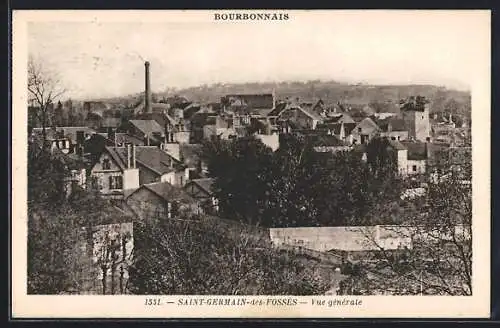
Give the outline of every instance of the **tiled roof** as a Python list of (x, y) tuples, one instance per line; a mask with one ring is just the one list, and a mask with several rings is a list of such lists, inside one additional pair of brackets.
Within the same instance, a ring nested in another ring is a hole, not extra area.
[(349, 123), (355, 123), (355, 122), (349, 114), (345, 113), (331, 113), (328, 117), (324, 119), (325, 122), (332, 123), (342, 123), (340, 122)]
[(344, 127), (345, 133), (346, 136), (350, 135), (352, 131), (353, 131), (357, 124), (355, 123), (344, 123)]
[(154, 120), (129, 120), (130, 124), (134, 125), (136, 128), (146, 135), (151, 135), (156, 132), (157, 133), (164, 133), (164, 131), (162, 127), (159, 123)]
[(209, 194), (213, 194), (213, 189), (214, 179), (212, 178), (203, 178), (199, 179), (195, 179), (190, 181), (192, 182), (198, 185), (198, 186)]
[(274, 109), (266, 115), (269, 116), (279, 116), (283, 111), (284, 110), (288, 107), (288, 104), (284, 102), (280, 102), (282, 103), (278, 103)]
[(142, 188), (148, 189), (163, 199), (167, 201), (183, 201), (189, 203), (195, 203), (195, 200), (185, 192), (182, 188), (176, 187), (167, 182), (159, 182), (153, 183), (142, 185), (138, 190)]
[[(159, 148), (154, 146), (135, 146), (136, 156), (137, 165), (141, 165), (151, 170), (157, 174), (162, 175), (170, 172), (175, 171), (180, 162)], [(106, 149), (121, 168), (122, 170), (126, 168), (127, 160), (127, 147), (106, 147)]]
[(402, 144), (399, 141), (395, 140), (388, 140), (389, 143), (392, 148), (396, 150), (406, 150), (407, 148)]
[(388, 117), (388, 118), (376, 120), (375, 121), (380, 128), (383, 132), (389, 132), (389, 127), (390, 125), (392, 131), (407, 131), (406, 126), (404, 120), (399, 118), (393, 117)]

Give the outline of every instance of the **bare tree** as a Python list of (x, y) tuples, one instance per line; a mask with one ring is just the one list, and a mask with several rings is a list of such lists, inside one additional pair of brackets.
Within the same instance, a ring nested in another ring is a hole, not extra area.
[(66, 91), (61, 85), (60, 81), (55, 73), (50, 71), (43, 65), (41, 61), (30, 56), (28, 60), (28, 83), (27, 87), (28, 91), (28, 99), (36, 108), (35, 114), (37, 119), (40, 123), (42, 128), (42, 133), (43, 147), (45, 147), (46, 139), (46, 129), (49, 119), (49, 112), (57, 99), (63, 95)]
[[(420, 199), (421, 205), (417, 207), (414, 213), (407, 213), (406, 224), (380, 227), (379, 239), (367, 230), (366, 237), (379, 251), (373, 259), (358, 261), (355, 266), (357, 270), (351, 274), (351, 281), (347, 283), (344, 293), (371, 294), (382, 293), (412, 295), (472, 295), (472, 197), (470, 167), (462, 165), (460, 171), (449, 170), (429, 180), (425, 195)], [(401, 245), (400, 249), (394, 251), (388, 250), (387, 243), (391, 241)], [(386, 215), (383, 211), (372, 214), (382, 216)]]

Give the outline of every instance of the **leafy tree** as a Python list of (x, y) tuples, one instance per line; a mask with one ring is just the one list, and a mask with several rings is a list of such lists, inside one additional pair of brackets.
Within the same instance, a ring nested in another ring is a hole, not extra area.
[(260, 224), (263, 217), (266, 200), (265, 196), (269, 194), (268, 175), (267, 171), (270, 166), (272, 151), (259, 140), (251, 137), (232, 141), (215, 139), (205, 144), (204, 155), (208, 164), (208, 170), (211, 176), (216, 177), (214, 189), (215, 196), (219, 199), (219, 207), (222, 214), (233, 219), (252, 224)]
[(373, 207), (384, 201), (392, 201), (400, 196), (400, 185), (396, 172), (394, 155), (388, 149), (388, 140), (374, 140), (368, 146), (368, 163), (364, 163), (357, 152), (319, 153), (315, 151), (307, 136), (293, 135), (286, 135), (281, 138), (279, 151), (272, 153), (258, 141), (251, 139), (240, 139), (236, 141), (214, 140), (203, 147), (211, 176), (216, 177), (215, 192), (219, 200), (222, 216), (253, 224), (260, 224), (270, 227), (278, 227), (339, 225), (369, 223), (367, 216)]

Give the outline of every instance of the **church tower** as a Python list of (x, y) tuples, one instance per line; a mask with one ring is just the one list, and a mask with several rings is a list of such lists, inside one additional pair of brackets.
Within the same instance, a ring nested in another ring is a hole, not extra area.
[(401, 105), (401, 110), (406, 127), (408, 131), (408, 137), (411, 139), (420, 141), (425, 142), (429, 140), (430, 136), (429, 108), (429, 102), (422, 97), (418, 96), (416, 98), (412, 97)]

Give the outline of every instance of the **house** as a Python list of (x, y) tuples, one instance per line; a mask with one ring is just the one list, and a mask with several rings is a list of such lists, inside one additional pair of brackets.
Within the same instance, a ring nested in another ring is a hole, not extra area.
[(327, 115), (327, 110), (324, 103), (323, 99), (319, 99), (315, 101), (302, 101), (300, 105), (303, 108), (309, 112), (316, 114), (318, 116), (322, 117), (326, 117)]
[(279, 148), (280, 144), (279, 136), (280, 135), (275, 132), (271, 133), (273, 134), (254, 134), (255, 137), (268, 147), (272, 149), (272, 151), (276, 151)]
[(352, 142), (354, 144), (363, 144), (368, 143), (371, 139), (379, 134), (380, 130), (378, 126), (371, 118), (367, 117), (358, 123), (351, 132), (351, 133), (348, 137)]
[(164, 129), (159, 123), (154, 120), (129, 120), (126, 129), (128, 134), (140, 139), (144, 140), (145, 145), (158, 145), (161, 143), (165, 133)]
[(213, 189), (214, 179), (212, 178), (203, 178), (201, 179), (197, 179), (191, 180), (184, 186), (184, 190), (192, 197), (197, 200), (204, 212), (208, 214), (213, 214), (217, 213), (219, 209), (218, 200), (214, 195)]
[(167, 182), (154, 182), (156, 183), (145, 184), (138, 188), (127, 197), (126, 202), (137, 216), (142, 220), (153, 218), (170, 218), (175, 217), (182, 213), (199, 213), (199, 208), (194, 199), (185, 192), (182, 188), (174, 186)]
[(409, 175), (420, 174), (424, 174), (426, 171), (428, 155), (428, 146), (426, 142), (410, 141), (402, 141), (401, 144), (406, 148), (408, 152), (407, 159), (407, 174)]
[(347, 113), (343, 112), (345, 113), (331, 113), (325, 120), (324, 118), (324, 123), (356, 123), (352, 117)]
[[(61, 151), (62, 153), (67, 154), (74, 152), (77, 153), (76, 149), (78, 144), (82, 144), (83, 140), (87, 137), (97, 132), (95, 130), (87, 127), (57, 127), (45, 128), (46, 138), (49, 145), (49, 149), (53, 150), (57, 149)], [(37, 140), (41, 140), (43, 132), (43, 128), (32, 128), (32, 136)]]
[[(168, 182), (175, 186), (183, 186), (189, 178), (189, 173), (188, 171), (181, 161), (168, 154), (166, 151), (154, 146), (143, 146), (141, 147), (135, 147), (136, 151), (136, 156), (137, 166), (139, 169), (139, 179), (140, 185), (155, 182)], [(124, 155), (124, 148), (116, 148)]]
[(376, 119), (374, 120), (380, 129), (380, 136), (389, 138), (387, 139), (403, 141), (408, 139), (408, 130), (403, 119), (394, 116), (390, 116), (383, 119)]
[(124, 147), (110, 147), (106, 146), (96, 162), (93, 166), (90, 173), (92, 181), (92, 188), (99, 190), (103, 197), (121, 199), (129, 193), (139, 187), (139, 170), (136, 165), (136, 146), (128, 144)]
[(98, 130), (109, 127), (115, 128), (119, 127), (122, 122), (122, 111), (114, 106), (110, 104), (99, 101), (86, 101), (83, 105), (83, 109), (87, 114), (85, 118), (85, 124), (93, 129)]
[(302, 129), (307, 129), (312, 130), (316, 129), (317, 125), (323, 122), (323, 117), (296, 103), (281, 103), (272, 111), (268, 114), (271, 124), (278, 126), (280, 121), (289, 121), (294, 123), (298, 127)]
[(310, 142), (313, 148), (316, 152), (320, 152), (324, 153), (329, 152), (333, 152), (333, 153), (341, 151), (346, 151), (350, 150), (350, 146), (345, 142), (333, 135), (312, 134), (307, 136), (308, 141)]
[(228, 127), (228, 123), (221, 117), (216, 113), (205, 109), (206, 110), (201, 110), (193, 114), (189, 120), (190, 124), (190, 143), (201, 143), (204, 139), (204, 125), (213, 125), (217, 126), (221, 128)]
[(87, 177), (86, 170), (87, 164), (85, 160), (81, 157), (73, 153), (67, 154), (56, 148), (52, 153), (52, 158), (59, 160), (63, 167), (65, 172), (65, 175), (63, 179), (64, 183), (64, 190), (66, 194), (66, 197), (68, 197), (75, 191), (79, 189), (84, 191), (87, 187)]
[(203, 139), (210, 139), (213, 137), (218, 137), (222, 139), (229, 139), (237, 136), (237, 133), (234, 127), (231, 127), (228, 122), (219, 116), (208, 116), (206, 119), (202, 129), (203, 129)]
[(127, 133), (122, 133), (113, 131), (109, 131), (105, 133), (96, 133), (106, 139), (107, 145), (110, 146), (115, 146), (120, 147), (125, 145), (126, 144), (133, 144), (137, 146), (144, 146), (145, 142), (144, 138), (139, 138), (135, 136), (131, 135)]
[(400, 142), (396, 140), (389, 139), (389, 146), (392, 151), (395, 152), (395, 157), (396, 157), (398, 173), (403, 176), (407, 175), (408, 171), (408, 149)]
[(179, 150), (180, 155), (180, 159), (187, 168), (189, 172), (189, 180), (203, 177), (207, 174), (208, 170), (207, 165), (203, 160), (202, 156), (203, 146), (200, 144), (181, 144)]
[(224, 110), (238, 114), (250, 114), (253, 116), (260, 116), (265, 117), (275, 108), (276, 102), (276, 98), (274, 92), (269, 94), (235, 94), (227, 95), (221, 98), (221, 103)]
[(348, 144), (352, 144), (353, 142), (351, 133), (357, 124), (355, 123), (345, 123), (343, 122), (337, 123), (326, 122), (322, 124), (318, 124), (317, 129), (318, 130), (326, 134), (336, 136), (340, 140), (347, 142)]

